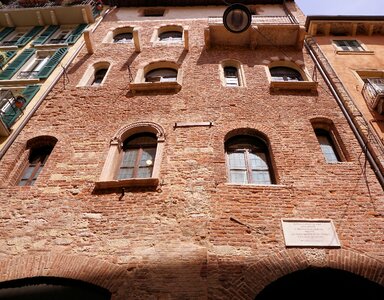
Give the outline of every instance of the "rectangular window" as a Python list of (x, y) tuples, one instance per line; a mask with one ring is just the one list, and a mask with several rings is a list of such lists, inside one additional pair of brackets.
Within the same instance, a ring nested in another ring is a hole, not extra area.
[(329, 132), (325, 130), (321, 129), (315, 129), (315, 133), (316, 135), (326, 162), (329, 163), (336, 163), (341, 161), (337, 151), (335, 145)]
[(58, 33), (53, 34), (51, 38), (47, 41), (47, 44), (62, 44), (66, 43), (67, 38), (68, 38), (72, 31), (72, 29), (62, 29), (57, 32)]
[(334, 42), (337, 47), (342, 49), (342, 51), (365, 51), (365, 50), (360, 43), (356, 40), (334, 40)]
[(7, 36), (4, 40), (1, 41), (1, 46), (11, 46), (16, 45), (16, 44), (20, 38), (24, 36), (26, 32), (22, 31), (16, 31)]
[(17, 73), (17, 78), (20, 79), (31, 79), (36, 78), (39, 73), (48, 62), (51, 56), (52, 55), (44, 54), (36, 54), (33, 58), (29, 60), (25, 66), (21, 69), (21, 71)]

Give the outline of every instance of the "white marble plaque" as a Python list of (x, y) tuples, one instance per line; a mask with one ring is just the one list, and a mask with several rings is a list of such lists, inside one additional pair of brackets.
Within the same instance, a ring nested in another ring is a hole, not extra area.
[(335, 228), (331, 220), (317, 219), (282, 219), (282, 227), (286, 246), (289, 247), (340, 247), (340, 242), (337, 235)]

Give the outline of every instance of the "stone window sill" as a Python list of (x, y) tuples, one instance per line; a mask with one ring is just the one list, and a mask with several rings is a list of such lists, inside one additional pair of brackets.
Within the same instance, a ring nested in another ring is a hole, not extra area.
[(374, 51), (351, 51), (341, 50), (337, 50), (336, 53), (340, 55), (368, 55), (366, 54), (370, 55), (374, 54)]
[(271, 81), (270, 84), (270, 89), (274, 91), (285, 90), (300, 90), (311, 91), (315, 91), (317, 90), (318, 82), (308, 81)]
[(141, 83), (130, 83), (129, 86), (130, 90), (134, 92), (151, 91), (172, 91), (177, 92), (181, 89), (181, 85), (177, 82), (153, 82), (155, 83), (149, 82), (145, 82)]
[(95, 189), (97, 190), (110, 189), (119, 188), (140, 187), (157, 187), (159, 183), (159, 178), (133, 178), (131, 179), (116, 180), (104, 181), (99, 181), (95, 183)]

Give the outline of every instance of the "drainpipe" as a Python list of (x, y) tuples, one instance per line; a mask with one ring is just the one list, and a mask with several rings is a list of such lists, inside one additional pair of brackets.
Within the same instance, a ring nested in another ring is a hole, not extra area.
[(311, 47), (306, 40), (304, 42), (305, 46), (320, 72), (323, 78), (330, 89), (338, 104), (343, 113), (347, 120), (360, 145), (364, 151), (369, 162), (374, 171), (381, 186), (384, 190), (384, 177), (381, 171), (370, 150), (367, 146), (365, 142), (344, 105), (327, 74), (324, 70), (322, 66), (314, 53)]
[[(15, 129), (9, 137), (0, 152), (0, 161), (13, 143), (22, 130), (34, 114), (40, 106), (44, 100), (47, 95), (58, 81), (64, 72), (78, 54), (83, 47), (85, 43), (84, 39), (76, 50), (71, 56), (65, 65), (61, 69), (59, 73), (40, 97), (36, 104), (22, 121), (18, 128)], [(108, 8), (99, 20), (95, 24), (92, 30), (93, 33), (107, 14), (115, 8)]]

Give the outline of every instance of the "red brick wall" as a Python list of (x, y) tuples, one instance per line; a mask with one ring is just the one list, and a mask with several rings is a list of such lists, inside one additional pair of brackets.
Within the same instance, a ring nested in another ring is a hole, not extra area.
[[(2, 280), (48, 273), (55, 276), (72, 277), (98, 284), (111, 290), (115, 299), (252, 299), (268, 283), (285, 274), (311, 266), (326, 266), (348, 270), (383, 284), (383, 192), (348, 124), (326, 86), (319, 76), (318, 93), (270, 93), (264, 61), (271, 57), (288, 55), (294, 61), (303, 60), (310, 75), (314, 66), (306, 52), (289, 48), (259, 47), (255, 50), (225, 47), (205, 50), (203, 36), (204, 22), (191, 20), (182, 23), (190, 27), (190, 50), (186, 53), (181, 46), (152, 47), (150, 40), (154, 27), (164, 23), (154, 21), (140, 24), (142, 52), (136, 55), (132, 46), (100, 43), (110, 28), (118, 25), (112, 16), (101, 23), (95, 34), (96, 49), (94, 55), (87, 55), (85, 47), (66, 72), (69, 80), (61, 79), (0, 162), (2, 186), (0, 191), (1, 211), (1, 259), (5, 265)], [(122, 198), (120, 191), (94, 192), (94, 184), (98, 179), (108, 151), (109, 141), (119, 128), (138, 121), (156, 122), (165, 129), (166, 139), (160, 174), (160, 189), (156, 191), (137, 189), (126, 191)], [(235, 186), (227, 183), (224, 149), (224, 136), (236, 128), (253, 128), (263, 133), (269, 138), (278, 184), (270, 186)], [(342, 245), (340, 249), (286, 249), (281, 228), (281, 218), (325, 218), (333, 220)], [(134, 76), (139, 68), (154, 60), (171, 60), (180, 64), (183, 74), (182, 90), (175, 94), (130, 95), (127, 60), (132, 61), (131, 70)], [(34, 187), (13, 187), (8, 179), (27, 141), (37, 135), (51, 135), (59, 140)], [(325, 164), (310, 121), (314, 117), (324, 117), (332, 120), (345, 145), (349, 161), (338, 164)], [(238, 60), (243, 64), (246, 88), (224, 88), (219, 80), (219, 61), (230, 58)], [(111, 69), (102, 87), (76, 87), (88, 66), (100, 60), (111, 62)], [(17, 258), (28, 257), (64, 257), (61, 263), (47, 263), (38, 272), (37, 261), (26, 269), (23, 262), (13, 263)], [(214, 122), (212, 127), (174, 128), (175, 122)], [(233, 222), (232, 217), (250, 227)]]

